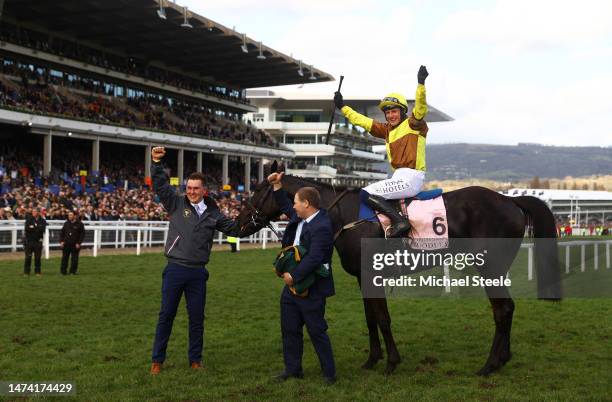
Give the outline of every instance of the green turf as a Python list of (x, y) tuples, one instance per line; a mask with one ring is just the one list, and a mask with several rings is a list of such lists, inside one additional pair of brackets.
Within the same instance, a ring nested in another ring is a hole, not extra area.
[(512, 338), (513, 358), (501, 371), (485, 379), (474, 374), (484, 362), (491, 345), (493, 323), (488, 301), (474, 298), (394, 298), (389, 301), (395, 338), (403, 360), (393, 376), (383, 376), (384, 361), (371, 371), (360, 369), (367, 356), (368, 340), (360, 295), (354, 279), (345, 274), (335, 259), (336, 296), (328, 301), (327, 317), (338, 370), (338, 383), (330, 388), (323, 383), (316, 357), (306, 334), (304, 364), (306, 379), (277, 384), (270, 379), (283, 369), (279, 317), (280, 280), (273, 275), (271, 265), (276, 250), (251, 250), (238, 253), (218, 252), (212, 255), (206, 310), (204, 370), (195, 372), (187, 367), (187, 319), (183, 300), (176, 319), (163, 372), (155, 378), (149, 375), (150, 356), (160, 299), (161, 273), (164, 262), (162, 255), (82, 257), (79, 276), (60, 277), (58, 259), (44, 261), (42, 277), (23, 278), (20, 261), (0, 261), (0, 380), (31, 381), (75, 381), (79, 400), (114, 401), (141, 400), (454, 400), (602, 400), (610, 398), (610, 374), (612, 367), (612, 299), (567, 299), (558, 304), (529, 299), (517, 300)]

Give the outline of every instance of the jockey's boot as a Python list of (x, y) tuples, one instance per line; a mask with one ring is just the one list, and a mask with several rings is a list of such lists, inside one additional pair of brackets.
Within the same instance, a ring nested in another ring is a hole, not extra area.
[(382, 197), (377, 195), (369, 194), (366, 200), (367, 205), (375, 210), (384, 214), (391, 220), (391, 225), (386, 229), (385, 236), (388, 238), (401, 237), (411, 228), (406, 218), (399, 213), (395, 208)]

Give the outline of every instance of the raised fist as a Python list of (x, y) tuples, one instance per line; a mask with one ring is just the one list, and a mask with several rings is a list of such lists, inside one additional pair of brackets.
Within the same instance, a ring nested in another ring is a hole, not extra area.
[(284, 172), (279, 172), (281, 173), (273, 173), (269, 175), (267, 179), (270, 184), (275, 185), (281, 184), (281, 181), (284, 174)]
[(423, 65), (421, 65), (417, 75), (418, 82), (419, 84), (423, 84), (425, 83), (425, 79), (427, 78), (429, 74), (425, 66)]
[(165, 155), (166, 154), (165, 147), (161, 146), (157, 146), (159, 147), (153, 147), (151, 152), (152, 160), (155, 162), (159, 162)]

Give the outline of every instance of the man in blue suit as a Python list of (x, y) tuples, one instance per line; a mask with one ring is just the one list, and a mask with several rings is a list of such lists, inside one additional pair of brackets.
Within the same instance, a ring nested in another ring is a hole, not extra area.
[[(333, 250), (333, 236), (332, 223), (325, 209), (320, 209), (320, 193), (313, 187), (303, 187), (295, 194), (293, 206), (281, 183), (283, 173), (273, 173), (267, 179), (274, 189), (273, 195), (282, 212), (290, 218), (282, 240), (282, 246), (299, 245), (307, 248), (308, 252), (292, 272), (284, 274), (283, 279), (286, 285), (283, 289), (280, 302), (281, 306), (281, 324), (285, 370), (276, 379), (283, 381), (291, 377), (303, 378), (302, 362), (303, 346), (303, 327), (305, 324), (318, 357), (326, 383), (332, 384), (337, 380), (331, 343), (326, 331), (328, 327), (324, 316), (325, 312), (326, 298), (335, 295), (331, 266)], [(323, 263), (329, 270), (329, 277), (317, 276), (306, 297), (294, 296), (287, 287), (302, 280), (319, 268)]]

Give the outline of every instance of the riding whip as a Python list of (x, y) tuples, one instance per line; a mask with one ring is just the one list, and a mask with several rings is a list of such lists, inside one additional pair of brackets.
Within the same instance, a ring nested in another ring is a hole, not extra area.
[[(329, 146), (329, 139), (331, 135), (331, 132), (334, 121), (336, 111), (335, 104), (332, 109), (332, 113), (330, 117), (330, 121), (326, 138), (326, 140), (325, 144)], [(341, 75), (340, 78), (339, 82), (338, 91), (336, 92), (340, 92), (342, 83), (345, 76)]]

